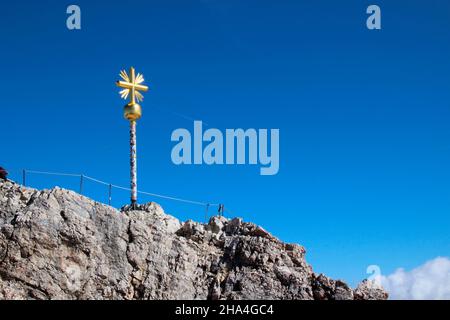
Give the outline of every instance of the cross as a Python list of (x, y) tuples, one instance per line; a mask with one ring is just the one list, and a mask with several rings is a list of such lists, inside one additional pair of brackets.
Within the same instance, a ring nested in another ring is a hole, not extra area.
[(128, 75), (124, 69), (119, 74), (123, 81), (117, 81), (116, 83), (121, 89), (120, 94), (123, 99), (127, 99), (128, 95), (130, 95), (130, 102), (124, 108), (124, 117), (129, 120), (130, 128), (130, 179), (131, 203), (132, 209), (136, 209), (137, 197), (137, 161), (136, 138), (136, 122), (141, 116), (141, 106), (136, 101), (143, 101), (143, 96), (139, 91), (147, 91), (148, 87), (143, 84), (144, 80), (143, 75), (139, 73), (135, 76), (135, 69), (131, 67)]
[(118, 87), (125, 88), (120, 93), (122, 98), (126, 99), (131, 91), (130, 99), (130, 103), (135, 104), (136, 102), (136, 97), (138, 101), (142, 101), (143, 97), (140, 91), (144, 91), (144, 92), (148, 91), (148, 87), (141, 84), (145, 81), (142, 75), (138, 73), (135, 77), (135, 70), (132, 66), (130, 69), (129, 76), (123, 69), (120, 73), (121, 78), (125, 81), (117, 81), (116, 83)]

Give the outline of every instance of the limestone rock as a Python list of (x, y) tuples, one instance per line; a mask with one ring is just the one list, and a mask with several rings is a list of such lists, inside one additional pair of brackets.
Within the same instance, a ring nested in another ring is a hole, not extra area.
[(367, 280), (363, 280), (358, 286), (354, 292), (355, 301), (356, 300), (386, 300), (388, 297), (388, 295), (379, 284), (375, 281)]
[(212, 217), (207, 225), (189, 220), (182, 224), (175, 218), (164, 213), (161, 207), (154, 202), (132, 208), (124, 207), (121, 211), (93, 201), (74, 192), (57, 188), (41, 191), (23, 187), (8, 181), (0, 181), (0, 299), (387, 299), (387, 294), (380, 288), (374, 288), (364, 282), (354, 291), (344, 283), (315, 274), (305, 260), (305, 249), (299, 245), (283, 243), (261, 227), (238, 218), (229, 220), (223, 217)]

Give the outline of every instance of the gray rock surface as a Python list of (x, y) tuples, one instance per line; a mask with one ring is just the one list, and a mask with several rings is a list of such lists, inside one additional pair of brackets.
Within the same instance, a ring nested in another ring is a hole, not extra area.
[(93, 201), (74, 192), (57, 188), (50, 190), (36, 190), (22, 187), (14, 183), (0, 181), (0, 299), (386, 299), (387, 295), (381, 288), (374, 288), (364, 281), (355, 291), (341, 281), (332, 280), (322, 275), (316, 275), (306, 262), (304, 248), (296, 244), (283, 243), (257, 225), (244, 222), (238, 218), (230, 220), (223, 217), (212, 217), (207, 225), (189, 221), (181, 223), (175, 218), (164, 213), (161, 207), (155, 203), (143, 204), (134, 210), (126, 206), (121, 211)]

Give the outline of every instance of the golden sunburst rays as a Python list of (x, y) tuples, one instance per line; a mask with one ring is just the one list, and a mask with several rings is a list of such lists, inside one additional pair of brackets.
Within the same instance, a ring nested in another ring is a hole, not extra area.
[(144, 78), (142, 74), (138, 73), (135, 79), (135, 83), (138, 84), (142, 84), (144, 82)]
[(118, 81), (117, 84), (119, 87), (123, 88), (119, 93), (122, 99), (127, 99), (131, 92), (131, 98), (133, 102), (135, 98), (139, 102), (143, 101), (144, 98), (140, 91), (147, 91), (148, 87), (143, 84), (144, 80), (144, 76), (139, 72), (135, 77), (135, 71), (132, 67), (129, 74), (124, 70), (120, 71), (119, 75), (123, 81)]
[(130, 82), (130, 79), (126, 71), (125, 70), (121, 70), (119, 75), (120, 75), (121, 78), (126, 82)]
[(124, 89), (119, 92), (119, 93), (122, 99), (127, 99), (128, 96), (130, 92), (130, 89)]
[(144, 98), (142, 94), (138, 91), (135, 92), (135, 93), (137, 101), (140, 102), (142, 102)]

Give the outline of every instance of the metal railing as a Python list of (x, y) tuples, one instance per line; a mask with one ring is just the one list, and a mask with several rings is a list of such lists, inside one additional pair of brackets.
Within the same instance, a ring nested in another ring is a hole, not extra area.
[[(121, 186), (107, 182), (101, 180), (84, 174), (74, 173), (51, 172), (47, 171), (40, 171), (34, 170), (22, 169), (22, 185), (26, 187), (27, 181), (27, 174), (48, 175), (58, 176), (73, 177), (79, 177), (79, 193), (83, 194), (84, 185), (86, 180), (99, 184), (104, 185), (108, 187), (108, 205), (111, 205), (113, 189), (118, 189), (126, 191), (131, 191), (131, 189), (126, 187)], [(154, 193), (143, 191), (138, 190), (138, 194), (154, 197), (171, 201), (175, 201), (193, 205), (203, 206), (205, 209), (205, 217), (206, 221), (208, 220), (209, 210), (212, 207), (217, 207), (219, 216), (225, 212), (225, 208), (223, 204), (219, 203), (213, 203), (205, 201), (199, 201), (166, 195)]]

